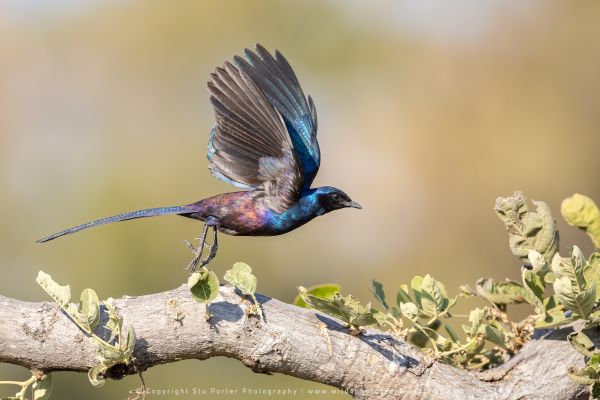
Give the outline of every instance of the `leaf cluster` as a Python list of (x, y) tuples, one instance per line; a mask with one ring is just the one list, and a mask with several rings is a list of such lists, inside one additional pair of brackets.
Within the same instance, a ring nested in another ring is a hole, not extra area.
[(457, 301), (464, 293), (454, 297), (449, 297), (445, 286), (430, 275), (414, 277), (409, 286), (405, 284), (400, 285), (394, 298), (388, 299), (381, 283), (374, 280), (372, 284), (372, 293), (382, 308), (376, 309), (369, 304), (363, 305), (351, 295), (342, 296), (337, 285), (314, 286), (308, 290), (301, 286), (295, 304), (302, 306), (301, 300), (308, 306), (335, 317), (346, 323), (351, 333), (360, 333), (363, 327), (373, 327), (400, 335), (413, 344), (429, 352), (436, 358), (461, 367), (473, 369), (500, 363), (510, 338), (498, 313), (488, 307), (473, 309), (467, 318), (469, 323), (462, 326), (462, 334), (457, 333), (451, 325), (446, 323), (452, 316), (450, 311)]
[[(244, 263), (240, 262), (236, 262), (230, 270), (226, 271), (224, 276), (224, 280), (239, 290), (243, 296), (250, 297), (253, 302), (248, 310), (249, 315), (257, 315), (261, 320), (263, 316), (261, 307), (255, 295), (257, 284), (257, 278), (252, 273), (251, 267)], [(200, 303), (205, 305), (207, 309), (207, 319), (211, 317), (208, 311), (208, 304), (217, 297), (220, 285), (217, 275), (212, 271), (204, 266), (200, 271), (193, 273), (188, 280), (188, 286), (193, 298)]]
[[(507, 356), (517, 351), (531, 336), (535, 328), (552, 328), (583, 320), (583, 327), (569, 335), (569, 341), (576, 350), (588, 357), (586, 367), (580, 370), (571, 369), (569, 374), (576, 382), (589, 385), (594, 398), (600, 398), (600, 354), (586, 332), (600, 325), (600, 252), (594, 252), (587, 258), (577, 246), (573, 246), (568, 257), (559, 255), (559, 233), (554, 219), (546, 202), (532, 201), (534, 208), (530, 207), (523, 193), (517, 192), (512, 196), (496, 200), (495, 211), (506, 227), (511, 252), (522, 261), (521, 281), (497, 281), (487, 278), (478, 279), (474, 289), (462, 285), (460, 295), (449, 297), (443, 284), (429, 275), (414, 277), (410, 285), (401, 284), (393, 300), (388, 299), (381, 283), (372, 281), (372, 294), (381, 307), (375, 308), (368, 304), (364, 306), (351, 295), (342, 296), (338, 285), (331, 284), (305, 289), (301, 287), (295, 304), (314, 308), (340, 319), (354, 332), (360, 332), (361, 327), (372, 326), (404, 336), (412, 343), (444, 361), (456, 366), (471, 369), (487, 368), (502, 363)], [(568, 223), (586, 231), (596, 248), (600, 246), (600, 212), (594, 202), (586, 196), (576, 194), (562, 203), (561, 211)], [(451, 310), (459, 298), (474, 296), (485, 300), (487, 305), (473, 309), (468, 315), (468, 323), (460, 324), (462, 332), (457, 333), (449, 322), (452, 317)], [(511, 321), (507, 314), (509, 305), (527, 303), (534, 309), (530, 316), (518, 322)]]
[[(116, 309), (111, 298), (100, 302), (95, 291), (89, 288), (82, 291), (79, 306), (71, 302), (70, 285), (61, 286), (52, 279), (50, 275), (40, 271), (35, 281), (46, 291), (71, 319), (96, 344), (98, 364), (94, 365), (88, 372), (88, 377), (93, 386), (100, 386), (104, 384), (103, 374), (112, 367), (118, 364), (123, 364), (127, 365), (133, 361), (132, 356), (136, 341), (136, 336), (133, 327), (129, 327), (125, 332), (123, 328), (123, 322)], [(102, 338), (96, 332), (102, 318), (102, 313), (106, 316), (104, 329), (108, 332), (109, 338)]]
[[(574, 348), (588, 358), (586, 366), (581, 370), (570, 369), (569, 375), (575, 382), (589, 385), (592, 398), (600, 398), (600, 354), (586, 332), (600, 325), (600, 253), (596, 251), (586, 258), (578, 246), (573, 246), (568, 257), (561, 257), (558, 251), (558, 233), (545, 203), (537, 202), (536, 217), (528, 217), (529, 212), (524, 205), (524, 196), (519, 192), (510, 198), (497, 200), (496, 212), (504, 222), (511, 238), (511, 249), (515, 255), (521, 258), (524, 251), (528, 251), (527, 267), (522, 270), (523, 286), (529, 293), (529, 302), (535, 306), (535, 328), (555, 327), (582, 320), (583, 326), (568, 336), (568, 340)], [(600, 211), (591, 198), (580, 194), (576, 194), (562, 202), (561, 209), (562, 215), (569, 224), (577, 227), (586, 232), (596, 248), (600, 247)], [(550, 296), (544, 297), (545, 292), (553, 292)]]
[(27, 389), (30, 389), (31, 395), (31, 399), (36, 400), (48, 400), (51, 395), (53, 387), (53, 379), (52, 374), (42, 374), (33, 372), (32, 376), (28, 379), (24, 381), (0, 381), (0, 384), (21, 386), (21, 388), (14, 396), (4, 397), (0, 400), (26, 400)]

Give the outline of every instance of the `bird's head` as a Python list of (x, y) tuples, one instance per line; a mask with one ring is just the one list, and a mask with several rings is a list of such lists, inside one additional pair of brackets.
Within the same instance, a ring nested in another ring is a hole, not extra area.
[(318, 213), (320, 215), (334, 210), (351, 207), (359, 209), (363, 208), (358, 203), (354, 201), (345, 193), (339, 189), (334, 187), (326, 186), (317, 188), (312, 194), (311, 196), (317, 207)]

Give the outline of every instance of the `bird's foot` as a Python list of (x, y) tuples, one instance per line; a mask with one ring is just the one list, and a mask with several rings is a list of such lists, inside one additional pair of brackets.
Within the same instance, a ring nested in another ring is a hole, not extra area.
[(210, 253), (206, 258), (202, 259), (202, 252), (196, 252), (196, 256), (194, 258), (188, 266), (192, 274), (198, 269), (203, 267), (209, 264), (216, 256), (218, 248), (218, 243), (216, 239), (210, 247)]
[[(202, 251), (203, 247), (201, 246), (197, 248), (199, 249), (194, 249), (194, 257), (191, 261), (186, 268), (190, 271), (190, 274), (194, 273), (199, 266), (202, 260)], [(193, 248), (193, 244), (192, 246), (190, 242), (190, 248)], [(201, 268), (204, 265), (200, 265)]]
[[(182, 240), (182, 241), (187, 248), (195, 255), (197, 251), (197, 249), (193, 244), (193, 243), (187, 240)], [(210, 249), (212, 246), (212, 244), (205, 242), (204, 244), (206, 248)], [(202, 241), (202, 238), (194, 238), (194, 240)]]
[(195, 247), (190, 241), (186, 240), (182, 240), (182, 241), (186, 247), (190, 249), (191, 252), (195, 254), (196, 253), (196, 249)]
[[(201, 237), (199, 238), (200, 242), (198, 248), (194, 248), (193, 244), (188, 241), (184, 241), (187, 247), (194, 252), (194, 257), (187, 267), (190, 271), (190, 273), (194, 273), (199, 268), (201, 268), (209, 264), (216, 255), (218, 247), (217, 234), (217, 229), (215, 221), (213, 219), (207, 218), (204, 225)], [(209, 225), (213, 228), (213, 240), (210, 246), (206, 243), (206, 237)], [(205, 246), (210, 248), (210, 253), (206, 258), (202, 259), (202, 257)]]
[(219, 246), (212, 245), (210, 253), (206, 258), (202, 259), (201, 256), (202, 256), (201, 252), (195, 256), (187, 267), (190, 271), (190, 273), (194, 273), (196, 270), (201, 268), (207, 265), (215, 258), (216, 254), (216, 248)]

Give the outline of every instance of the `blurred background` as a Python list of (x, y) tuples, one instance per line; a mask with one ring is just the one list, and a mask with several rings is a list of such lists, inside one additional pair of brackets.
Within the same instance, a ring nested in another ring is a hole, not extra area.
[[(283, 52), (295, 69), (306, 93), (312, 94), (318, 108), (322, 166), (315, 184), (340, 186), (365, 208), (331, 213), (287, 235), (269, 238), (221, 237), (219, 254), (212, 266), (220, 276), (237, 260), (250, 264), (258, 277), (258, 291), (284, 301), (292, 301), (298, 287), (333, 281), (365, 302), (373, 300), (368, 288), (374, 277), (391, 291), (417, 274), (431, 273), (446, 284), (451, 294), (480, 277), (519, 279), (519, 264), (509, 251), (504, 228), (493, 212), (494, 199), (521, 190), (530, 198), (547, 201), (559, 221), (563, 251), (574, 242), (589, 250), (587, 237), (563, 223), (559, 210), (561, 200), (579, 191), (600, 201), (600, 45), (600, 2), (465, 0), (450, 2), (420, 1), (165, 1), (0, 0), (0, 294), (30, 301), (49, 300), (33, 280), (41, 268), (62, 283), (70, 283), (74, 294), (92, 286), (102, 298), (146, 294), (175, 288), (185, 282), (190, 254), (181, 241), (199, 236), (200, 223), (173, 216), (110, 225), (41, 245), (33, 241), (48, 234), (96, 218), (140, 208), (186, 204), (233, 188), (209, 176), (205, 150), (213, 118), (205, 85), (210, 71), (257, 42)], [(267, 376), (252, 373), (235, 360), (186, 361), (152, 368), (144, 374), (148, 388), (293, 388), (304, 391), (298, 398), (311, 398), (307, 391), (324, 386), (281, 375)], [(93, 389), (85, 374), (56, 373), (54, 398), (123, 399), (140, 381), (134, 376)], [(20, 379), (29, 376), (23, 368), (1, 366), (0, 379)], [(13, 394), (13, 388), (0, 387), (0, 395)], [(198, 398), (190, 393), (166, 398)]]

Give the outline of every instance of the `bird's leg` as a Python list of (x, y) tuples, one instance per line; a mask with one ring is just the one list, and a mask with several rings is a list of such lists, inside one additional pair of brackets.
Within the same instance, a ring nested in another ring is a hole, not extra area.
[[(189, 241), (187, 240), (182, 240), (182, 241), (187, 248), (195, 255), (197, 251), (196, 247)], [(206, 248), (211, 248), (212, 246), (208, 243), (205, 240), (205, 244)], [(200, 236), (199, 238), (195, 238), (195, 240), (201, 240)]]
[(218, 248), (218, 237), (217, 226), (213, 224), (213, 242), (210, 248), (210, 252), (208, 256), (205, 259), (201, 261), (199, 266), (202, 267), (210, 263), (215, 256), (216, 256)]
[[(184, 242), (189, 248), (194, 250), (195, 254), (193, 259), (188, 266), (192, 273), (196, 271), (197, 268), (201, 268), (208, 264), (216, 255), (218, 247), (217, 233), (217, 229), (219, 221), (216, 217), (207, 217), (204, 222), (203, 230), (200, 239), (199, 237), (200, 242), (198, 248), (194, 249), (193, 245), (186, 241)], [(203, 250), (205, 246), (209, 247), (206, 242), (206, 237), (209, 227), (213, 227), (213, 242), (210, 246), (210, 254), (204, 259), (202, 259)]]
[[(196, 249), (195, 247), (190, 241), (186, 240), (182, 240), (182, 241), (189, 250), (194, 254), (195, 254), (197, 250)], [(198, 237), (197, 239), (199, 239)]]
[(208, 229), (209, 224), (205, 221), (200, 239), (200, 243), (197, 249), (194, 249), (193, 245), (189, 241), (185, 244), (191, 249), (195, 251), (195, 256), (187, 267), (193, 273), (196, 269), (201, 260), (201, 259), (205, 245), (206, 237)]

